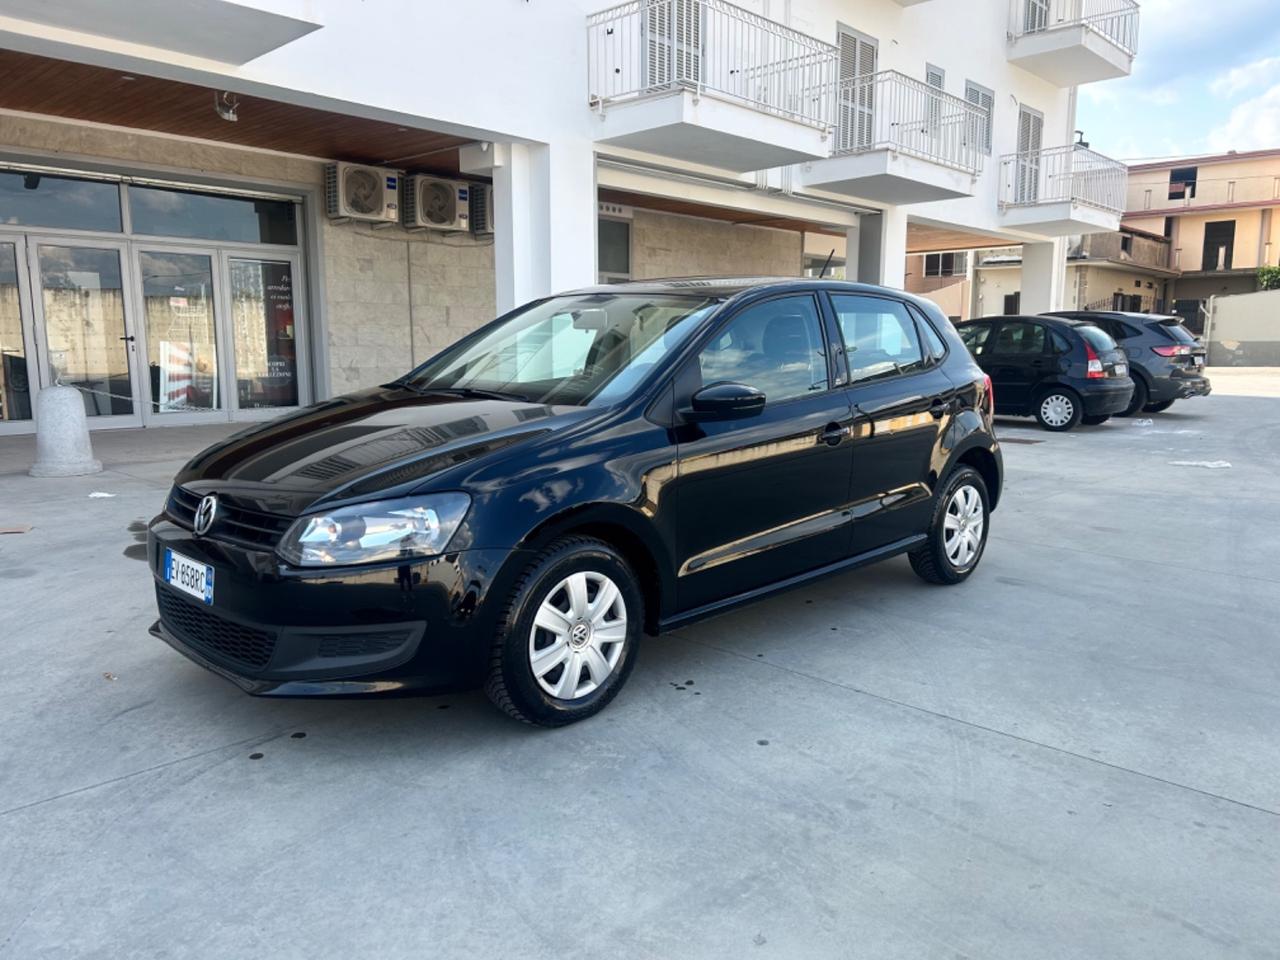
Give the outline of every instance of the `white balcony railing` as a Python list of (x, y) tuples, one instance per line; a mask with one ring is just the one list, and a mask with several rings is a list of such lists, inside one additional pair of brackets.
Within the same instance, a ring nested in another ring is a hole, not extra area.
[(681, 89), (719, 95), (762, 111), (825, 130), (833, 126), (831, 91), (835, 84), (838, 50), (833, 46), (721, 0), (632, 0), (588, 16), (589, 102), (597, 107)]
[(1067, 146), (1004, 156), (1001, 160), (1001, 185), (1000, 202), (1003, 207), (1024, 207), (1060, 203), (1069, 203), (1089, 206), (1119, 215), (1124, 211), (1128, 168), (1122, 163), (1080, 146)]
[(983, 154), (988, 149), (989, 117), (987, 110), (895, 71), (884, 71), (842, 81), (837, 89), (835, 155), (854, 154), (886, 149), (911, 155), (975, 175), (981, 171)]
[(1098, 33), (1132, 56), (1137, 50), (1139, 19), (1139, 7), (1136, 0), (1011, 0), (1011, 31), (1014, 38), (1043, 33), (1068, 26), (1084, 26)]

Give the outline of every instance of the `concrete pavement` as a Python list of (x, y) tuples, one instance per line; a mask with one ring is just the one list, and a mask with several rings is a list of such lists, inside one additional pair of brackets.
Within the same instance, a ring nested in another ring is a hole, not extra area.
[(383, 702), (295, 703), (254, 700), (147, 636), (155, 599), (135, 538), (160, 504), (179, 459), (232, 427), (97, 434), (94, 451), (108, 469), (98, 476), (41, 482), (22, 475), (24, 440), (0, 439), (0, 525), (32, 523), (32, 532), (0, 538), (0, 957), (630, 957), (1051, 958), (1280, 957), (1280, 652), (1275, 625), (1280, 619), (1280, 375), (1215, 370), (1215, 397), (1179, 404), (1166, 414), (1053, 436), (1024, 421), (1001, 421), (1009, 483), (981, 570), (961, 588), (925, 587), (902, 559), (824, 582), (646, 643), (628, 687), (600, 717), (557, 732), (510, 723), (477, 694)]

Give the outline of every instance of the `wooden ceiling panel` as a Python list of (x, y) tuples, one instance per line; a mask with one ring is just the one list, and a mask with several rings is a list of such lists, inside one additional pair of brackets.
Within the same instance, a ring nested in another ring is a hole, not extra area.
[(8, 50), (0, 50), (0, 108), (192, 137), (231, 144), (277, 150), (306, 156), (390, 165), (403, 169), (456, 173), (458, 166), (457, 148), (468, 141), (454, 136), (254, 97), (240, 96), (236, 123), (223, 120), (214, 109), (215, 89)]

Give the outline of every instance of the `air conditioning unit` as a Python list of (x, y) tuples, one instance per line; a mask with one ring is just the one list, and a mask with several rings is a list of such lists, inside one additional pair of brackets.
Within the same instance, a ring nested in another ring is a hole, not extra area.
[(405, 227), (431, 229), (447, 231), (465, 231), (469, 229), (469, 191), (470, 183), (427, 176), (417, 175), (406, 178), (402, 222)]
[(494, 234), (493, 188), (489, 185), (482, 184), (470, 184), (470, 220), (472, 233), (478, 236)]
[(334, 218), (344, 218), (381, 223), (396, 223), (399, 219), (398, 187), (401, 174), (396, 170), (343, 162), (328, 164), (325, 169), (326, 206), (328, 215)]

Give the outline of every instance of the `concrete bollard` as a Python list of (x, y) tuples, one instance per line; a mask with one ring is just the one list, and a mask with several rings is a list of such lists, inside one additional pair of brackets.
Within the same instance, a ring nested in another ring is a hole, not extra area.
[(33, 477), (66, 477), (92, 474), (102, 471), (102, 463), (93, 458), (83, 401), (78, 389), (68, 386), (54, 386), (42, 389), (37, 396), (37, 460), (28, 473)]

